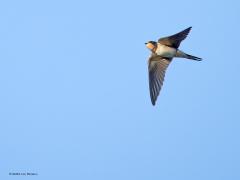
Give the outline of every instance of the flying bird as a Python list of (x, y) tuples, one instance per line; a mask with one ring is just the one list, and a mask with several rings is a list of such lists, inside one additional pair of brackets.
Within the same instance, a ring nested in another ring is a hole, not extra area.
[(145, 43), (147, 48), (151, 51), (151, 54), (148, 60), (149, 82), (149, 86), (151, 101), (154, 106), (155, 104), (158, 96), (162, 87), (165, 75), (166, 70), (169, 65), (174, 57), (190, 59), (191, 60), (201, 61), (202, 59), (198, 57), (187, 54), (177, 48), (180, 46), (181, 41), (185, 39), (189, 33), (192, 27), (190, 27), (176, 34), (166, 37), (160, 38), (157, 42), (153, 41), (149, 41)]

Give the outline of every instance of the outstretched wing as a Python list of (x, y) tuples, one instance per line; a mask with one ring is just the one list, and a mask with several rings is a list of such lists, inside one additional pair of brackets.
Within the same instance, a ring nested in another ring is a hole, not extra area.
[(185, 39), (189, 33), (192, 27), (190, 27), (178, 33), (171, 36), (166, 37), (162, 38), (159, 39), (158, 42), (164, 45), (170, 46), (171, 47), (178, 48), (181, 42), (181, 41)]
[(151, 101), (154, 106), (160, 91), (163, 84), (164, 79), (166, 70), (171, 61), (171, 59), (160, 57), (162, 56), (152, 55), (149, 59), (148, 63), (149, 77), (149, 85)]

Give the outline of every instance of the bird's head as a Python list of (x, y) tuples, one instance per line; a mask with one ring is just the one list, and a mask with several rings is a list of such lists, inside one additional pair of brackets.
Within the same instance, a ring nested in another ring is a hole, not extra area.
[(150, 50), (153, 51), (157, 46), (157, 42), (153, 41), (149, 41), (145, 43), (146, 47)]

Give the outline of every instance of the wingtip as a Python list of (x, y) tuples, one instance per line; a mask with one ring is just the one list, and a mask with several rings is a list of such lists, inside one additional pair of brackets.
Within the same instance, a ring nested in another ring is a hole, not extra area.
[(151, 102), (154, 107), (156, 102), (156, 101), (151, 97)]
[(155, 102), (153, 101), (151, 101), (152, 105), (155, 106)]
[(190, 31), (192, 28), (192, 26), (191, 26), (186, 29), (186, 30)]

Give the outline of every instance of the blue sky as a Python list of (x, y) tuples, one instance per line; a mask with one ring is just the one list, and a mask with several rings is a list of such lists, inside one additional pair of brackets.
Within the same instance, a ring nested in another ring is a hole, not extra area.
[[(36, 179), (133, 180), (194, 180), (240, 180), (240, 140), (240, 117), (239, 113), (240, 101), (239, 69), (240, 61), (238, 56), (240, 36), (239, 13), (240, 4), (237, 0), (221, 1), (192, 1), (188, 0), (174, 1), (105, 1), (21, 1), (5, 1), (0, 3), (0, 83), (0, 160), (0, 179), (25, 178), (22, 176), (18, 177), (10, 176), (11, 172), (31, 172), (39, 175), (29, 177)], [(151, 105), (148, 86), (147, 60), (149, 53), (144, 44), (147, 40), (153, 40), (178, 32), (190, 26), (194, 26), (186, 40), (182, 42), (180, 49), (205, 59), (200, 62), (177, 59), (168, 68), (164, 85), (155, 107)]]

